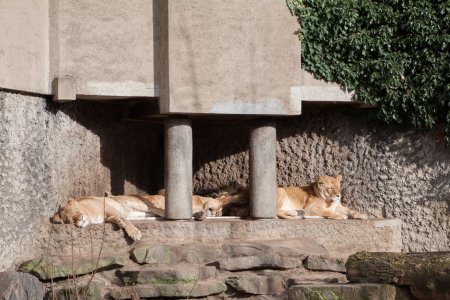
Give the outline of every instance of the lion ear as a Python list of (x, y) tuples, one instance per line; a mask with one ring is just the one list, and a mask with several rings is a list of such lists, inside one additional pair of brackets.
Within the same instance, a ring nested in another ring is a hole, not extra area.
[(316, 175), (315, 180), (319, 185), (323, 185), (323, 181), (321, 176), (317, 176)]
[(339, 181), (343, 180), (342, 179), (342, 175), (338, 174), (340, 175), (338, 175), (334, 178)]
[(69, 198), (67, 205), (72, 205), (76, 204), (77, 201), (73, 199)]
[(56, 213), (52, 218), (52, 222), (58, 224), (62, 224), (63, 222), (59, 213)]

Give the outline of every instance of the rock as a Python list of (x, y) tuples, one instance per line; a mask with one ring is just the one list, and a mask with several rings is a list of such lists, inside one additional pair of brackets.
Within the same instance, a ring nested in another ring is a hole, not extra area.
[(289, 257), (305, 258), (309, 255), (327, 255), (328, 253), (324, 246), (317, 243), (314, 239), (306, 238), (294, 238), (290, 239), (280, 239), (256, 241), (223, 245), (223, 249), (227, 257), (256, 256), (269, 253), (275, 255)]
[(91, 259), (93, 258), (78, 260), (73, 262), (68, 259), (67, 261), (59, 262), (54, 262), (48, 259), (41, 258), (36, 258), (25, 262), (20, 265), (19, 271), (29, 273), (36, 276), (42, 280), (46, 280), (58, 278), (66, 278), (75, 275), (82, 275), (94, 272), (100, 270), (106, 270), (123, 267), (129, 262), (128, 257), (122, 256), (104, 256), (106, 257), (100, 257), (97, 264), (97, 258)]
[(346, 264), (348, 280), (352, 282), (363, 282), (386, 283), (409, 286), (412, 293), (417, 299), (432, 299), (436, 300), (445, 299), (450, 299), (450, 252), (406, 253), (364, 252), (360, 252), (350, 256)]
[(52, 291), (49, 292), (47, 297), (48, 299), (65, 300), (75, 300), (79, 299), (88, 300), (95, 300), (102, 299), (105, 292), (105, 283), (97, 280), (93, 280), (89, 283), (89, 287), (87, 284), (77, 283), (77, 287), (71, 282), (66, 285), (59, 286)]
[(256, 295), (276, 295), (282, 293), (285, 289), (285, 287), (282, 276), (241, 276), (239, 277), (231, 277), (226, 280), (226, 283), (234, 289), (240, 292)]
[(300, 285), (290, 286), (288, 294), (290, 300), (333, 300), (337, 299), (342, 300), (396, 300), (396, 287), (391, 285), (383, 284), (314, 284), (312, 285)]
[(117, 275), (125, 285), (142, 284), (174, 283), (191, 283), (200, 280), (204, 280), (215, 276), (216, 272), (216, 268), (213, 266), (203, 266), (199, 267), (185, 266), (178, 266), (174, 267), (163, 267), (141, 268), (137, 268), (135, 267), (118, 270)]
[(202, 244), (198, 243), (196, 244), (183, 244), (173, 245), (151, 244), (138, 246), (133, 249), (131, 253), (131, 257), (137, 264), (167, 264), (171, 265), (183, 262), (190, 263), (206, 263), (214, 261), (222, 257), (220, 246), (214, 245)]
[(308, 256), (303, 266), (307, 269), (317, 271), (332, 271), (344, 273), (346, 272), (345, 264), (345, 260), (337, 258), (333, 258), (324, 256), (318, 256), (314, 255), (312, 256)]
[(297, 258), (282, 257), (274, 255), (266, 255), (264, 256), (250, 256), (233, 258), (221, 260), (217, 262), (221, 270), (235, 271), (266, 268), (271, 269), (292, 269), (302, 267), (302, 260)]
[(182, 298), (187, 297), (205, 297), (209, 295), (219, 294), (226, 291), (227, 287), (223, 282), (215, 281), (207, 281), (203, 282), (179, 283), (138, 285), (127, 287), (116, 288), (111, 291), (110, 294), (113, 299), (134, 299), (147, 298), (162, 297), (173, 298), (178, 297)]
[(18, 272), (7, 271), (5, 272), (0, 272), (0, 299), (17, 300), (40, 300), (44, 298), (45, 293), (43, 285), (37, 278), (31, 275)]

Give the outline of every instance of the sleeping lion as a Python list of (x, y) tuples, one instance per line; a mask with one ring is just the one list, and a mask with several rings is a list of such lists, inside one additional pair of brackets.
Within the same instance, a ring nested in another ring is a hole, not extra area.
[[(60, 209), (52, 218), (53, 223), (72, 224), (83, 228), (90, 224), (98, 224), (106, 222), (115, 224), (124, 230), (127, 235), (134, 240), (141, 240), (142, 234), (138, 228), (129, 221), (130, 218), (148, 216), (164, 216), (165, 200), (164, 195), (151, 195), (145, 196), (127, 195), (121, 196), (97, 197), (92, 196), (82, 197), (75, 200), (70, 198), (67, 205)], [(192, 198), (193, 213), (203, 212), (197, 215), (197, 219), (203, 219), (207, 216), (220, 216), (222, 212), (222, 204), (212, 198), (194, 195)]]

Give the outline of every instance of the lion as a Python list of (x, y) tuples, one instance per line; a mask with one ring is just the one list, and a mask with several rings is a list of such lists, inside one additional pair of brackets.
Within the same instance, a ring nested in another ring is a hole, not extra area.
[[(124, 230), (127, 235), (134, 240), (141, 240), (142, 234), (139, 229), (127, 219), (138, 216), (156, 216), (164, 215), (164, 210), (156, 207), (153, 203), (156, 199), (150, 200), (143, 196), (131, 195), (125, 195), (123, 196), (115, 196), (103, 197), (87, 196), (69, 200), (66, 206), (60, 209), (52, 218), (53, 223), (74, 224), (78, 227), (84, 228), (90, 224), (98, 224), (106, 222), (115, 224)], [(162, 196), (155, 196), (160, 197), (165, 198)]]
[(341, 203), (341, 196), (340, 183), (342, 179), (341, 174), (334, 177), (328, 176), (317, 176), (314, 182), (307, 186), (299, 187), (283, 187), (277, 188), (276, 201), (276, 205), (277, 217), (284, 219), (297, 218), (303, 214), (306, 216), (316, 216), (333, 219), (367, 219), (366, 215), (345, 207)]
[[(90, 224), (100, 224), (106, 222), (115, 224), (125, 231), (128, 236), (134, 240), (141, 240), (142, 234), (137, 227), (132, 224), (129, 219), (138, 217), (153, 216), (157, 216), (164, 217), (165, 199), (164, 195), (149, 195), (145, 196), (131, 195), (123, 195), (121, 196), (113, 196), (103, 197), (87, 196), (69, 200), (66, 206), (60, 209), (52, 218), (52, 223), (69, 224), (74, 224), (78, 227), (84, 228)], [(222, 215), (222, 204), (214, 198), (204, 197), (192, 195), (192, 203), (194, 219), (198, 220), (202, 220), (209, 216), (218, 216)]]
[[(342, 179), (341, 174), (335, 177), (327, 176), (317, 176), (314, 182), (307, 186), (299, 187), (279, 187), (276, 191), (276, 217), (283, 219), (300, 219), (311, 216), (335, 219), (345, 219), (349, 218), (360, 219), (367, 219), (366, 215), (345, 207), (341, 203), (340, 183)], [(232, 215), (245, 218), (249, 216), (249, 190), (240, 186), (235, 191), (227, 192), (220, 196), (221, 203), (224, 203), (222, 211), (224, 215)]]

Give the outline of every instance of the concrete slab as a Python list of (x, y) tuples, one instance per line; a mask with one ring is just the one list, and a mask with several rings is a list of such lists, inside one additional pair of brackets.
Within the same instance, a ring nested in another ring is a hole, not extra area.
[[(209, 244), (221, 244), (235, 242), (295, 238), (312, 238), (327, 249), (330, 256), (346, 258), (353, 253), (360, 251), (379, 251), (400, 252), (402, 248), (401, 233), (401, 219), (339, 220), (313, 219), (302, 220), (228, 220), (208, 220), (200, 222), (196, 221), (165, 221), (133, 222), (143, 232), (143, 242), (160, 243), (186, 243), (203, 242)], [(77, 228), (72, 225), (58, 225), (46, 224), (41, 227), (43, 239), (37, 242), (41, 252), (50, 255), (90, 254), (92, 250), (96, 254), (102, 246), (103, 252), (126, 252), (132, 248), (134, 242), (125, 237), (123, 231), (108, 224), (91, 225), (84, 229)]]

